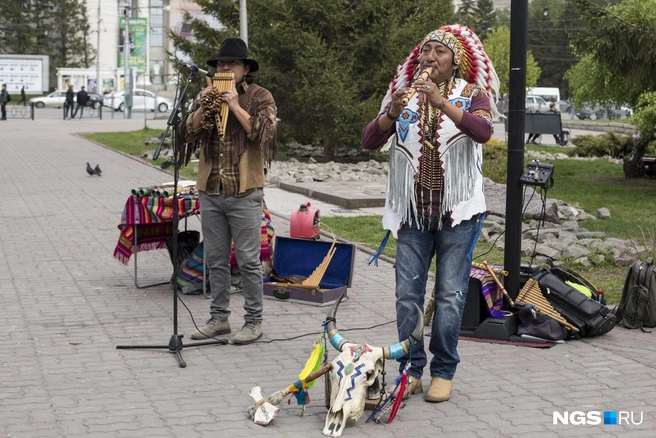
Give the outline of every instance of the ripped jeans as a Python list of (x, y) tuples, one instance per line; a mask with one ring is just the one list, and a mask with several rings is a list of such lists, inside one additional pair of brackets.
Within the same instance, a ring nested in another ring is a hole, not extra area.
[[(414, 305), (416, 303), (422, 311), (422, 321), (429, 267), (435, 254), (437, 258), (435, 289), (435, 304), (429, 348), (433, 356), (430, 365), (430, 376), (448, 380), (452, 380), (460, 359), (457, 351), (458, 337), (468, 288), (473, 250), (485, 217), (477, 215), (452, 228), (448, 219), (443, 220), (442, 229), (437, 229), (437, 218), (423, 217), (424, 224), (428, 223), (423, 232), (414, 225), (403, 224), (398, 234), (396, 261), (396, 306), (398, 335), (400, 340), (404, 340), (412, 334), (417, 322), (417, 311)], [(411, 365), (409, 373), (412, 377), (421, 378), (427, 359), (423, 337), (411, 350)], [(398, 359), (400, 374), (404, 369), (408, 355)]]

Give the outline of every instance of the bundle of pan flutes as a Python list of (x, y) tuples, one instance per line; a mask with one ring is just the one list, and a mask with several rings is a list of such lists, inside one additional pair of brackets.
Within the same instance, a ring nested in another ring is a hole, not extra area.
[(219, 91), (215, 88), (210, 88), (206, 94), (201, 98), (201, 102), (203, 109), (203, 116), (201, 120), (201, 124), (202, 128), (207, 130), (212, 129), (215, 125), (215, 114), (220, 113), (221, 109), (222, 103), (219, 98)]
[(526, 303), (533, 304), (539, 312), (550, 317), (556, 321), (566, 329), (575, 332), (579, 332), (579, 329), (568, 323), (566, 319), (559, 314), (544, 296), (538, 283), (535, 279), (530, 278), (523, 287), (518, 296), (516, 301)]
[(203, 108), (203, 116), (201, 122), (202, 128), (208, 130), (216, 127), (220, 136), (224, 138), (226, 129), (229, 110), (227, 102), (221, 100), (221, 92), (235, 88), (234, 73), (229, 72), (227, 73), (215, 73), (212, 81), (207, 77), (207, 84), (210, 88), (201, 99), (201, 103)]

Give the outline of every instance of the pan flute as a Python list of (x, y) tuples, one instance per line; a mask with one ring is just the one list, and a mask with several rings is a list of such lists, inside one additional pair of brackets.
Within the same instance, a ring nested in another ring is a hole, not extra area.
[(566, 329), (577, 333), (579, 330), (571, 324), (557, 312), (544, 296), (537, 281), (531, 277), (523, 287), (518, 296), (516, 301), (526, 303), (533, 304), (537, 310), (555, 320)]
[(317, 268), (313, 271), (311, 275), (301, 283), (293, 283), (285, 284), (285, 286), (297, 287), (299, 288), (313, 290), (320, 290), (320, 283), (337, 249), (336, 246), (336, 239), (333, 239), (332, 244), (327, 254)]
[[(218, 72), (214, 74), (211, 85), (208, 83), (208, 87), (210, 85), (217, 89), (220, 92), (232, 89), (235, 87), (235, 80), (234, 73), (230, 72)], [(227, 102), (221, 102), (220, 111), (215, 114), (215, 118), (216, 126), (220, 136), (223, 138), (226, 131), (229, 112)], [(207, 78), (209, 83), (209, 78)]]

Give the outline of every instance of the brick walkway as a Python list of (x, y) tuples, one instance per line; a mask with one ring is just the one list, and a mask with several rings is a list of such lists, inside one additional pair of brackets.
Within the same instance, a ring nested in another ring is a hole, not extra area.
[[(264, 342), (240, 347), (229, 345), (185, 348), (182, 353), (188, 365), (183, 370), (168, 350), (116, 350), (117, 345), (167, 345), (173, 331), (171, 288), (164, 286), (141, 290), (133, 285), (132, 263), (126, 267), (111, 257), (119, 234), (116, 227), (130, 188), (172, 180), (171, 175), (70, 134), (77, 131), (139, 130), (143, 125), (143, 119), (98, 121), (18, 120), (3, 122), (0, 140), (0, 185), (4, 193), (0, 239), (0, 303), (4, 334), (0, 356), (0, 437), (320, 437), (324, 422), (323, 380), (311, 390), (312, 401), (304, 418), (296, 405), (281, 404), (281, 413), (266, 429), (247, 419), (248, 390), (258, 383), (266, 395), (289, 385), (302, 368), (325, 315), (326, 308), (265, 300)], [(456, 375), (453, 398), (445, 404), (428, 404), (415, 395), (390, 426), (350, 421), (343, 436), (360, 437), (512, 437), (521, 435), (546, 437), (593, 436), (652, 437), (656, 428), (656, 335), (617, 329), (602, 337), (566, 343), (547, 350), (465, 341), (460, 342), (461, 364)], [(338, 315), (339, 326), (349, 339), (380, 345), (396, 342), (394, 323), (363, 331), (346, 331), (350, 327), (365, 327), (394, 320), (394, 273), (391, 264), (383, 263), (377, 268), (365, 266), (366, 254), (357, 253), (353, 286)], [(633, 411), (636, 421), (643, 412), (642, 425), (553, 425), (553, 411)], [(180, 296), (186, 307), (179, 305), (178, 331), (188, 336), (194, 329), (191, 314), (198, 324), (207, 319), (209, 301), (201, 296)], [(139, 256), (140, 282), (167, 280), (171, 269), (166, 251), (151, 251)], [(274, 226), (281, 236), (290, 228), (286, 219), (300, 199), (272, 188), (266, 190), (274, 216)], [(244, 299), (238, 294), (232, 296), (232, 328), (241, 326)], [(103, 177), (89, 177), (84, 170), (87, 161), (102, 166)], [(395, 364), (387, 362), (389, 380), (395, 376)], [(163, 127), (165, 121), (148, 121), (150, 127)], [(190, 218), (189, 227), (198, 228), (198, 219)], [(281, 340), (307, 333), (303, 339)]]

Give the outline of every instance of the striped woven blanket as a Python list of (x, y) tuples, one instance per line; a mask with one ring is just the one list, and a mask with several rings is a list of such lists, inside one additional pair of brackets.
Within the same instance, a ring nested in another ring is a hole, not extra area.
[[(173, 197), (146, 196), (130, 195), (127, 200), (121, 216), (121, 221), (118, 226), (120, 233), (119, 239), (114, 251), (114, 257), (123, 263), (127, 265), (134, 251), (135, 243), (135, 226), (139, 227), (137, 233), (136, 251), (143, 251), (166, 248), (165, 240), (172, 235), (173, 205)], [(184, 195), (177, 198), (178, 204), (178, 217), (182, 218), (197, 214), (201, 211), (198, 197), (188, 195)]]
[(491, 275), (486, 270), (477, 268), (472, 265), (470, 277), (480, 280), (482, 287), (482, 293), (485, 299), (490, 316), (494, 318), (504, 318), (504, 315), (502, 311), (503, 301), (503, 294)]

